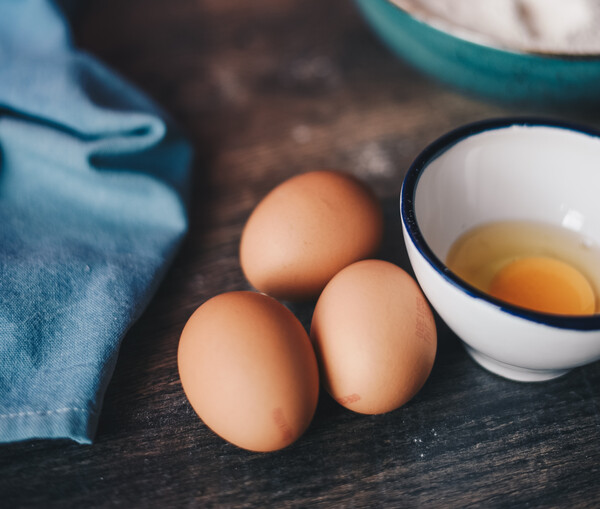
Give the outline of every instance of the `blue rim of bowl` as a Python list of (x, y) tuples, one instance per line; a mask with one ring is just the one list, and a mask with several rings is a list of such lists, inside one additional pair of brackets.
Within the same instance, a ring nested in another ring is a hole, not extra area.
[(470, 285), (450, 271), (434, 253), (425, 240), (418, 226), (414, 206), (416, 189), (419, 179), (428, 165), (447, 150), (459, 142), (471, 136), (488, 131), (516, 126), (551, 127), (573, 131), (600, 139), (600, 131), (588, 127), (565, 121), (524, 117), (508, 117), (480, 121), (464, 125), (453, 130), (440, 137), (425, 148), (412, 163), (403, 181), (400, 204), (402, 221), (409, 236), (419, 252), (432, 267), (446, 280), (472, 297), (483, 300), (512, 315), (549, 326), (575, 330), (595, 330), (600, 328), (600, 314), (586, 316), (558, 315), (532, 311), (506, 303), (487, 294)]

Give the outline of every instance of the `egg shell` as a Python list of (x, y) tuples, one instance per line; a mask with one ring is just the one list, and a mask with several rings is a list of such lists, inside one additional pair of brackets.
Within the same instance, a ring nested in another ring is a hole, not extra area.
[(318, 357), (323, 385), (335, 400), (348, 409), (365, 414), (377, 414), (391, 411), (403, 405), (415, 396), (425, 383), (433, 367), (437, 348), (437, 334), (432, 312), (415, 280), (397, 265), (380, 260), (363, 260), (346, 267), (329, 282), (316, 304), (311, 327), (311, 337)]
[(316, 298), (330, 279), (340, 270), (351, 263), (374, 255), (380, 245), (383, 232), (383, 215), (381, 207), (372, 191), (363, 183), (353, 176), (333, 170), (321, 170), (301, 174), (285, 181), (270, 192), (257, 206), (248, 219), (243, 231), (240, 244), (240, 263), (246, 278), (257, 289), (279, 299), (294, 301)]
[(281, 449), (296, 440), (309, 426), (316, 408), (319, 389), (319, 379), (317, 362), (308, 334), (295, 316), (285, 306), (268, 296), (252, 292), (232, 292), (219, 295), (207, 301), (194, 312), (183, 329), (178, 350), (178, 363), (181, 382), (190, 404), (205, 424), (224, 439), (244, 449), (263, 452)]

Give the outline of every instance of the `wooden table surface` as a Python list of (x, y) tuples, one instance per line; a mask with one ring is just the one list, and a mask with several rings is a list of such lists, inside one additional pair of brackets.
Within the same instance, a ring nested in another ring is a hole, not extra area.
[[(298, 172), (327, 167), (342, 169), (370, 182), (386, 211), (386, 236), (380, 256), (410, 270), (401, 237), (398, 200), (403, 175), (417, 153), (445, 131), (476, 119), (517, 114), (541, 114), (600, 126), (598, 112), (570, 113), (496, 104), (459, 94), (425, 77), (393, 57), (370, 32), (351, 2), (343, 0), (254, 0), (96, 0), (79, 13), (75, 29), (78, 43), (142, 88), (168, 111), (187, 133), (196, 150), (189, 236), (152, 303), (124, 340), (116, 370), (105, 399), (95, 444), (86, 447), (66, 440), (25, 442), (0, 446), (0, 507), (596, 507), (600, 506), (600, 363), (580, 368), (556, 380), (538, 384), (518, 384), (490, 374), (470, 360), (454, 334), (438, 319), (439, 348), (432, 374), (422, 391), (407, 405), (386, 415), (364, 416), (347, 411), (322, 392), (314, 420), (306, 433), (289, 448), (270, 454), (249, 453), (224, 442), (205, 427), (186, 401), (177, 375), (176, 353), (180, 332), (193, 310), (216, 293), (250, 288), (239, 267), (238, 246), (241, 230), (252, 208), (275, 185)], [(291, 307), (308, 328), (313, 306), (306, 304)]]

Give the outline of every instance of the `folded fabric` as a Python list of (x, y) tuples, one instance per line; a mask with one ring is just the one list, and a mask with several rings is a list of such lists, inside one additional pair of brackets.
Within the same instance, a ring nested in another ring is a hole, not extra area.
[(65, 18), (58, 7), (49, 0), (0, 0), (0, 442), (39, 438), (70, 438), (81, 443), (90, 443), (94, 437), (103, 397), (115, 364), (121, 339), (148, 303), (186, 231), (187, 223), (184, 197), (191, 157), (190, 147), (153, 103), (91, 56), (74, 48)]

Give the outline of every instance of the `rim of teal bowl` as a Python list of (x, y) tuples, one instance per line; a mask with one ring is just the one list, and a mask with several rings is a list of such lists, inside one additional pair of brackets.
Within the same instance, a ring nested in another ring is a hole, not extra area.
[(355, 0), (355, 4), (374, 33), (395, 56), (431, 78), (467, 95), (493, 100), (514, 105), (525, 105), (534, 104), (557, 111), (567, 108), (600, 110), (600, 95), (596, 91), (600, 78), (600, 57), (562, 57), (530, 53), (520, 53), (480, 44), (445, 32), (414, 17), (388, 0)]
[(454, 274), (434, 253), (425, 240), (418, 225), (415, 209), (415, 195), (420, 178), (430, 163), (459, 142), (474, 135), (488, 131), (506, 128), (513, 126), (550, 127), (572, 131), (600, 139), (600, 131), (590, 127), (564, 121), (526, 117), (508, 117), (480, 121), (464, 125), (445, 134), (426, 147), (417, 157), (409, 168), (403, 182), (400, 200), (401, 219), (408, 235), (420, 254), (434, 270), (448, 282), (470, 296), (487, 302), (509, 314), (535, 322), (557, 328), (587, 331), (600, 329), (600, 314), (588, 315), (559, 315), (533, 311), (509, 304), (491, 296), (469, 284)]
[(430, 29), (467, 44), (471, 44), (485, 49), (514, 55), (516, 57), (524, 57), (550, 61), (573, 62), (587, 61), (592, 62), (600, 62), (600, 53), (583, 53), (579, 54), (556, 52), (557, 53), (531, 51), (520, 48), (512, 48), (506, 45), (489, 43), (472, 38), (465, 37), (449, 29), (445, 29), (429, 22), (426, 20), (399, 6), (390, 0), (354, 0), (358, 3), (364, 5), (370, 3), (374, 5), (377, 2), (384, 3), (396, 9), (412, 20)]

